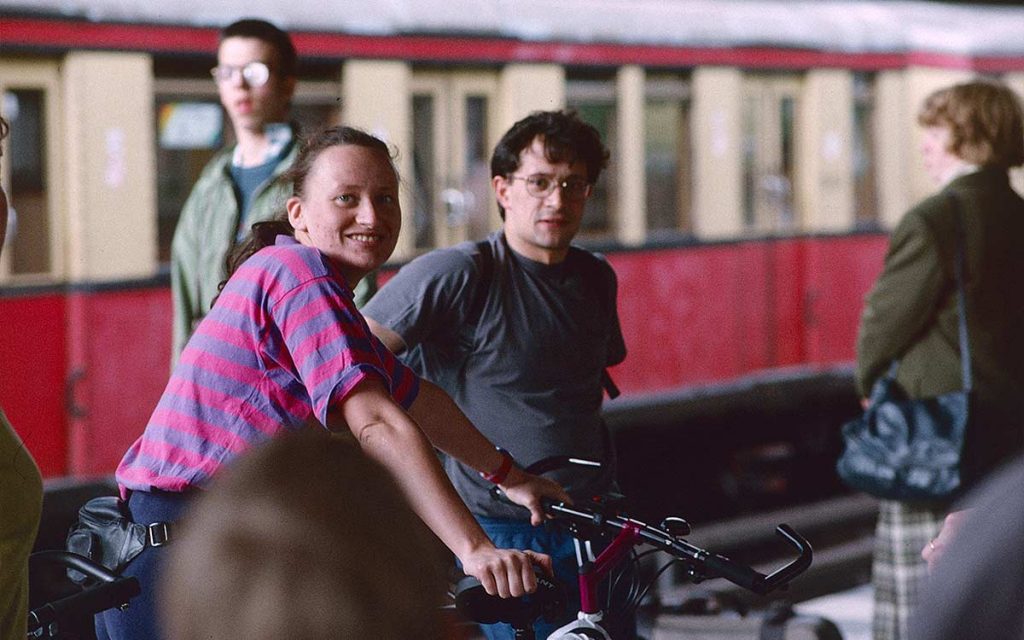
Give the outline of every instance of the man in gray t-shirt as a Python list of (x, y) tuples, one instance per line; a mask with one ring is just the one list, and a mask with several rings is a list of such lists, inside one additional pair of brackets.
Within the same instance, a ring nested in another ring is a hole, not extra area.
[[(605, 259), (570, 244), (579, 229), (587, 197), (609, 157), (597, 131), (570, 112), (537, 112), (515, 124), (498, 143), (491, 161), (492, 182), (503, 220), (503, 229), (483, 241), (435, 251), (408, 263), (362, 310), (372, 330), (395, 352), (406, 352), (408, 360), (426, 378), (444, 387), (479, 430), (524, 466), (551, 455), (570, 455), (602, 460), (603, 471), (565, 471), (554, 476), (579, 501), (612, 487), (615, 460), (600, 412), (604, 369), (625, 359), (625, 348), (616, 311), (616, 277)], [(531, 548), (551, 554), (561, 579), (575, 586), (575, 554), (569, 538), (550, 527), (531, 527), (525, 511), (495, 502), (487, 492), (501, 468), (485, 477), (451, 459), (445, 466), (461, 496), (499, 547)], [(485, 630), (489, 638), (512, 638), (507, 624)], [(562, 623), (536, 627), (537, 637), (545, 637)]]

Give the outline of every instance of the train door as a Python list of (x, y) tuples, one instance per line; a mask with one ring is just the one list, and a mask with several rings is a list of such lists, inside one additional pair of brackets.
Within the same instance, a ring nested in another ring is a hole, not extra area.
[(756, 233), (792, 232), (800, 226), (795, 205), (795, 157), (794, 122), (800, 90), (799, 78), (789, 76), (754, 76), (745, 78), (743, 94), (743, 134), (744, 222), (747, 228)]
[(0, 282), (25, 283), (50, 281), (63, 275), (62, 225), (60, 219), (62, 190), (59, 185), (60, 149), (59, 113), (60, 105), (60, 78), (56, 61), (0, 62), (0, 111), (11, 126), (10, 136), (4, 143), (2, 178), (10, 203), (7, 243), (0, 261)]
[[(205, 165), (220, 148), (234, 143), (233, 129), (220, 104), (216, 88), (207, 73), (199, 77), (166, 77), (157, 79), (155, 84), (157, 148), (158, 228), (159, 263), (164, 264), (170, 262), (170, 246), (181, 209)], [(303, 78), (298, 84), (292, 102), (290, 118), (303, 131), (311, 131), (324, 126), (341, 124), (340, 89), (339, 81)]]
[(441, 72), (437, 71), (414, 71), (412, 83), (413, 163), (415, 245), (417, 250), (449, 246), (464, 240), (479, 240), (499, 224), (490, 181), (489, 157), (497, 138), (495, 128), (498, 79), (496, 72), (478, 71)]
[[(0, 287), (46, 283), (61, 279), (65, 268), (62, 235), (62, 220), (64, 188), (61, 177), (60, 78), (56, 60), (0, 60), (0, 112), (10, 125), (10, 134), (3, 142), (0, 177), (11, 206), (6, 243), (0, 261)], [(0, 295), (0, 381), (0, 405), (25, 442), (45, 475), (65, 473), (68, 423), (62, 393), (66, 373), (65, 304), (62, 294), (31, 287), (23, 290), (14, 287)]]

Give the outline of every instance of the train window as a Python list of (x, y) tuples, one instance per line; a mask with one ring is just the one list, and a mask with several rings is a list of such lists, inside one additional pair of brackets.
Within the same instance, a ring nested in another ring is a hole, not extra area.
[(690, 211), (692, 196), (690, 111), (690, 99), (688, 86), (682, 78), (663, 76), (649, 76), (646, 83), (645, 112), (645, 157), (647, 224), (650, 237), (658, 237), (660, 232), (691, 232)]
[(413, 166), (415, 247), (419, 249), (448, 246), (464, 240), (483, 238), (496, 223), (497, 215), (490, 183), (489, 158), (495, 139), (493, 128), (497, 75), (491, 70), (470, 70), (454, 72), (425, 69), (414, 71), (412, 86)]
[(486, 237), (489, 228), (487, 203), (493, 199), (490, 181), (490, 147), (488, 134), (490, 121), (488, 114), (489, 104), (488, 96), (472, 94), (463, 97), (465, 118), (464, 127), (463, 148), (466, 185), (472, 198), (470, 207), (467, 207), (468, 236), (475, 239)]
[(874, 85), (875, 73), (855, 73), (854, 78), (853, 126), (854, 124), (853, 150), (855, 226), (859, 228), (872, 228), (877, 225), (879, 211), (875, 159), (876, 148), (874, 131), (875, 105)]
[(788, 232), (796, 229), (799, 222), (795, 207), (794, 188), (795, 169), (794, 122), (800, 86), (799, 80), (793, 77), (752, 75), (745, 78), (743, 105), (743, 136), (744, 222), (748, 229), (757, 232)]
[(156, 105), (158, 143), (157, 148), (157, 203), (158, 258), (161, 264), (170, 262), (170, 247), (178, 217), (191, 190), (203, 168), (224, 142), (224, 118), (219, 102), (182, 100), (171, 98), (157, 98)]
[[(234, 144), (234, 134), (229, 120), (224, 116), (215, 87), (208, 77), (200, 78), (159, 78), (155, 85), (157, 128), (158, 257), (161, 264), (168, 264), (174, 231), (182, 208), (205, 165), (220, 148)], [(299, 83), (292, 104), (291, 119), (303, 130), (311, 130), (341, 122), (340, 87), (339, 82), (301, 79)]]
[(11, 275), (46, 274), (52, 270), (51, 257), (51, 227), (50, 206), (47, 185), (47, 129), (45, 124), (47, 95), (42, 89), (20, 89), (10, 88), (3, 93), (3, 113), (11, 128), (3, 161), (5, 171), (9, 171), (10, 179), (8, 192), (10, 207), (7, 247), (4, 252)]
[(429, 249), (435, 245), (433, 214), (436, 191), (435, 187), (437, 179), (434, 155), (435, 144), (434, 131), (436, 120), (433, 95), (413, 95), (412, 117), (413, 121), (413, 165), (414, 203), (413, 222), (415, 234), (415, 249)]
[(587, 205), (581, 228), (581, 236), (586, 237), (596, 237), (609, 236), (613, 233), (611, 192), (614, 188), (615, 164), (615, 115), (615, 97), (616, 87), (613, 77), (594, 77), (581, 74), (575, 75), (570, 73), (567, 77), (566, 90), (566, 99), (568, 107), (577, 111), (582, 119), (595, 127), (613, 155), (608, 170), (603, 173), (594, 188)]

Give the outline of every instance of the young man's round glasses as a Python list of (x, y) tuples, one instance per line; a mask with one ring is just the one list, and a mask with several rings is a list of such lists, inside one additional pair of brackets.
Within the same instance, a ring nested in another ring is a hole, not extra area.
[(592, 185), (583, 178), (575, 177), (559, 180), (553, 177), (541, 174), (526, 176), (518, 176), (512, 175), (507, 178), (511, 181), (521, 180), (525, 182), (527, 191), (532, 197), (544, 198), (553, 193), (556, 187), (561, 187), (563, 197), (575, 200), (584, 199), (591, 194)]
[(267, 64), (258, 61), (254, 61), (243, 66), (225, 65), (219, 65), (211, 69), (211, 76), (219, 83), (235, 82), (240, 77), (249, 87), (260, 87), (268, 82), (270, 75), (270, 70)]

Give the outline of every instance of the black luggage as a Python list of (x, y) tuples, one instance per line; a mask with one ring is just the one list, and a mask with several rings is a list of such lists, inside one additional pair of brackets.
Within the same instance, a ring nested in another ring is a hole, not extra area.
[(823, 617), (796, 614), (790, 606), (777, 604), (764, 611), (755, 611), (744, 615), (734, 612), (711, 614), (687, 614), (663, 613), (657, 616), (652, 640), (842, 640), (842, 635), (834, 623)]

